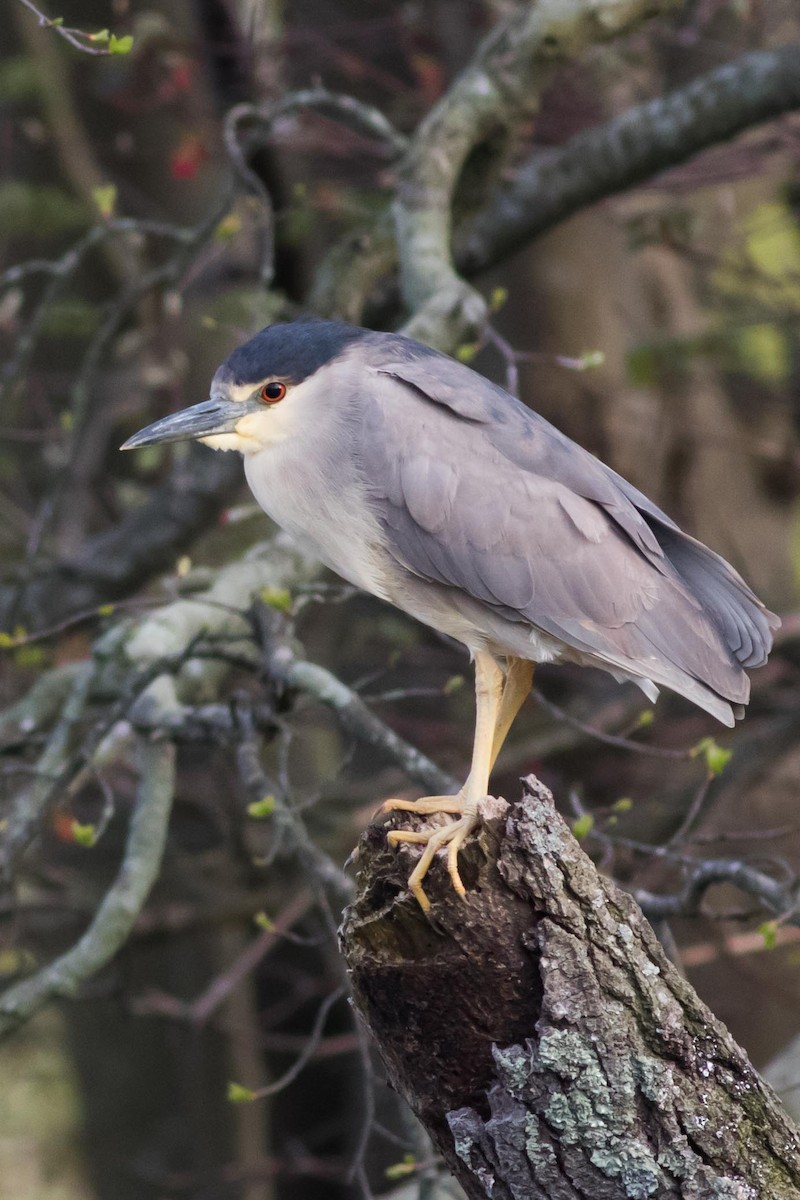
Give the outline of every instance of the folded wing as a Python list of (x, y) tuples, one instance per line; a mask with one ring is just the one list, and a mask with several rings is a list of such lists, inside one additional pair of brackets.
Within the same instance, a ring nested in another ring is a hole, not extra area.
[(461, 590), (502, 619), (546, 632), (602, 665), (663, 684), (689, 697), (727, 723), (732, 723), (732, 709), (748, 701), (749, 681), (741, 667), (759, 665), (768, 654), (776, 621), (727, 562), (679, 530), (665, 514), (608, 468), (503, 391), (482, 380), (476, 396), (475, 373), (443, 356), (404, 354), (380, 367), (373, 400), (365, 412), (365, 474), (393, 556), (417, 577)]

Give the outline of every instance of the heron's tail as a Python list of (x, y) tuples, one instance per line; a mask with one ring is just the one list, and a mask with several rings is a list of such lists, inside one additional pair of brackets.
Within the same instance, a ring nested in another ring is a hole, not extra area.
[(664, 526), (659, 523), (654, 532), (665, 554), (688, 589), (697, 599), (718, 629), (733, 658), (744, 668), (758, 667), (765, 663), (773, 642), (773, 632), (780, 624), (779, 618), (765, 607), (735, 570), (723, 558), (695, 539), (679, 530)]

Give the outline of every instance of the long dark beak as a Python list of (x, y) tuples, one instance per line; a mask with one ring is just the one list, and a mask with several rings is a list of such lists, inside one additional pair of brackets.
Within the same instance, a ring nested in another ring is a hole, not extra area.
[(161, 419), (136, 433), (121, 446), (121, 450), (129, 450), (150, 445), (196, 439), (208, 435), (233, 432), (237, 424), (249, 410), (246, 403), (217, 399), (212, 399), (198, 404)]

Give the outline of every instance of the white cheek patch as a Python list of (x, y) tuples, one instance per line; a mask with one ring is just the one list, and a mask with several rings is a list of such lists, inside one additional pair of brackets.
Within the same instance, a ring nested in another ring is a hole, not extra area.
[(251, 403), (254, 393), (253, 385), (229, 385), (223, 393), (218, 393), (218, 398), (227, 402), (241, 403), (244, 410), (242, 416), (236, 423), (234, 431), (204, 436), (196, 440), (216, 450), (228, 451), (235, 450), (247, 456), (281, 443), (292, 437), (303, 423), (297, 387), (291, 389), (285, 400), (254, 409)]
[(247, 413), (236, 423), (236, 433), (243, 439), (253, 444), (255, 448), (260, 448), (284, 439), (286, 435), (278, 414), (275, 409), (264, 409), (266, 410)]
[[(200, 442), (215, 450), (228, 451), (236, 451), (245, 452), (247, 447), (247, 443), (235, 433), (225, 433), (205, 436), (197, 439)], [(256, 448), (250, 444), (250, 449)]]

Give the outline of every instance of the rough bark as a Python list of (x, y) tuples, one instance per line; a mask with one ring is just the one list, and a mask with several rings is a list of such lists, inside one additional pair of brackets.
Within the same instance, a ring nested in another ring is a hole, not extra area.
[(404, 888), (415, 848), (388, 849), (383, 828), (369, 827), (359, 849), (358, 898), (346, 914), (341, 935), (357, 1006), (377, 1041), (391, 1082), (419, 1116), (469, 1197), (484, 1200), (624, 1200), (722, 1197), (773, 1200), (800, 1196), (800, 1138), (769, 1087), (760, 1079), (744, 1054), (666, 957), (644, 916), (629, 895), (599, 874), (556, 811), (548, 790), (531, 776), (521, 802), (486, 801), (482, 827), (461, 855), (467, 901), (459, 901), (438, 861), (429, 874), (434, 920), (428, 921)]

